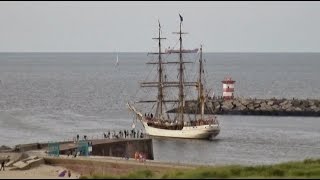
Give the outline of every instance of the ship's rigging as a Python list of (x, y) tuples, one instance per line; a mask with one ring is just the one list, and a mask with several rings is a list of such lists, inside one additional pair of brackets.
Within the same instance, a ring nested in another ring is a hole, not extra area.
[[(197, 87), (198, 93), (198, 100), (200, 100), (201, 110), (201, 118), (203, 117), (205, 96), (204, 95), (203, 77), (202, 50), (202, 45), (200, 49), (199, 70), (199, 79), (196, 81), (185, 81), (185, 64), (190, 63), (196, 63), (191, 61), (184, 61), (183, 56), (184, 53), (191, 53), (183, 49), (182, 35), (187, 33), (182, 31), (182, 21), (180, 21), (180, 27), (178, 32), (173, 33), (179, 35), (179, 61), (163, 61), (163, 54), (168, 55), (173, 53), (163, 52), (162, 49), (162, 40), (167, 39), (162, 36), (161, 24), (158, 20), (158, 37), (153, 38), (151, 39), (157, 40), (158, 46), (158, 52), (152, 52), (147, 54), (157, 55), (157, 61), (153, 62), (147, 62), (146, 65), (157, 65), (157, 69), (158, 73), (157, 81), (145, 81), (140, 83), (140, 87), (154, 87), (158, 89), (157, 100), (146, 99), (137, 102), (140, 103), (156, 103), (155, 113), (155, 117), (159, 120), (167, 120), (172, 121), (168, 113), (165, 112), (168, 110), (166, 103), (174, 103), (178, 104), (178, 111), (175, 118), (172, 120), (177, 120), (182, 126), (184, 119), (184, 110), (186, 98), (185, 97), (185, 88), (190, 86)], [(176, 64), (179, 66), (178, 71), (178, 81), (168, 81), (167, 76), (164, 72), (165, 70), (164, 65), (169, 65), (172, 64)], [(179, 89), (178, 94), (178, 98), (165, 99), (164, 89), (169, 88), (173, 88), (175, 87)]]
[[(148, 106), (156, 109), (151, 111), (137, 110), (134, 106), (127, 103), (129, 109), (134, 112), (143, 125), (148, 135), (161, 136), (187, 138), (207, 138), (210, 136), (215, 136), (220, 132), (218, 121), (214, 118), (204, 118), (204, 107), (206, 99), (204, 83), (204, 72), (202, 56), (202, 46), (200, 47), (199, 60), (199, 67), (197, 70), (197, 77), (194, 81), (190, 80), (186, 74), (187, 70), (187, 64), (196, 62), (190, 61), (185, 61), (185, 56), (182, 55), (185, 54), (195, 52), (183, 48), (182, 34), (183, 35), (188, 33), (182, 31), (182, 25), (183, 19), (181, 15), (180, 16), (179, 32), (173, 32), (179, 36), (179, 49), (170, 52), (162, 51), (162, 40), (167, 39), (162, 36), (161, 24), (158, 20), (158, 37), (152, 39), (157, 40), (158, 50), (149, 54), (156, 55), (157, 60), (151, 62), (147, 62), (146, 64), (156, 66), (157, 70), (156, 77), (153, 81), (144, 81), (140, 83), (140, 87), (157, 89), (157, 91), (151, 91), (154, 95), (143, 94), (144, 99), (136, 103), (153, 103), (153, 106)], [(194, 118), (190, 118), (190, 114), (186, 115), (184, 110), (185, 108), (186, 102), (190, 101), (192, 96), (187, 92), (190, 87), (197, 90), (196, 97), (192, 102), (197, 102), (197, 106), (199, 106), (200, 112), (196, 112)], [(170, 117), (167, 106), (168, 103), (173, 103), (178, 106), (176, 108), (176, 113), (173, 114), (173, 118)], [(170, 65), (178, 65), (176, 78), (168, 77), (169, 74), (174, 74), (174, 72), (166, 68)], [(168, 55), (178, 54), (178, 60), (170, 59), (169, 60)], [(174, 89), (178, 91), (176, 94), (172, 92)], [(167, 55), (164, 60), (163, 55)], [(173, 94), (178, 95), (172, 97)], [(200, 113), (200, 117), (196, 116)]]

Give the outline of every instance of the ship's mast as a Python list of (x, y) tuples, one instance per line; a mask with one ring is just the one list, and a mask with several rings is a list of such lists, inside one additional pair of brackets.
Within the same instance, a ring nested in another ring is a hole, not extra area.
[(158, 89), (158, 101), (157, 105), (156, 112), (155, 116), (159, 118), (159, 120), (162, 116), (163, 112), (163, 70), (162, 65), (161, 48), (161, 39), (165, 39), (166, 38), (161, 38), (161, 26), (159, 21), (159, 26), (158, 41), (158, 48), (159, 52), (158, 57), (158, 82), (159, 80)]
[[(180, 24), (179, 39), (180, 43), (179, 60), (179, 78), (179, 113), (181, 121), (182, 123), (184, 119), (184, 114), (183, 116), (184, 110), (184, 82), (183, 84), (184, 78), (183, 64), (182, 51), (182, 33), (181, 29), (182, 23), (182, 18), (181, 18), (180, 19)], [(180, 18), (181, 16), (180, 14)]]
[[(166, 108), (165, 103), (166, 102), (174, 102), (176, 101), (168, 100), (164, 100), (164, 93), (163, 89), (169, 85), (164, 81), (164, 72), (163, 74), (164, 66), (165, 62), (162, 61), (162, 54), (166, 54), (165, 52), (161, 52), (161, 40), (167, 39), (162, 37), (161, 36), (161, 26), (159, 21), (158, 20), (159, 26), (158, 33), (158, 37), (152, 39), (158, 40), (158, 52), (147, 53), (150, 54), (157, 54), (158, 56), (158, 61), (156, 62), (150, 62), (146, 63), (149, 64), (154, 65), (154, 64), (158, 65), (157, 70), (158, 68), (158, 81), (148, 82), (143, 82), (141, 83), (141, 87), (156, 87), (158, 90), (158, 95), (156, 100), (149, 100), (137, 101), (140, 103), (156, 103), (156, 108), (155, 117), (160, 120), (163, 120), (164, 109)], [(167, 113), (167, 117), (169, 120), (169, 116)]]
[[(199, 82), (184, 82), (184, 63), (194, 63), (190, 62), (183, 61), (182, 53), (190, 53), (183, 50), (182, 39), (182, 34), (187, 34), (186, 32), (182, 32), (182, 24), (183, 18), (179, 13), (180, 17), (180, 27), (179, 32), (174, 32), (174, 34), (179, 34), (180, 47), (179, 50), (179, 61), (175, 61), (171, 62), (167, 61), (166, 62), (162, 61), (162, 57), (161, 54), (166, 54), (169, 52), (161, 52), (161, 40), (166, 38), (161, 38), (161, 27), (159, 22), (159, 30), (158, 37), (152, 39), (157, 39), (159, 47), (157, 52), (149, 54), (158, 54), (158, 62), (148, 62), (147, 64), (158, 64), (158, 81), (154, 82), (142, 82), (140, 87), (154, 87), (158, 88), (158, 96), (156, 100), (149, 100), (137, 101), (140, 103), (152, 103), (156, 102), (157, 104), (156, 112), (155, 117), (162, 119), (165, 107), (165, 103), (174, 103), (178, 102), (177, 115), (178, 122), (183, 124), (184, 120), (184, 109), (185, 103), (184, 86), (197, 86)], [(164, 64), (179, 64), (179, 81), (168, 81), (164, 80), (164, 76), (163, 71)], [(178, 99), (164, 99), (164, 93), (163, 89), (170, 87), (178, 87), (179, 89)], [(167, 117), (169, 120), (169, 116), (167, 112)]]
[(179, 66), (179, 80), (178, 84), (179, 88), (179, 98), (178, 103), (179, 101), (178, 108), (178, 120), (180, 120), (180, 123), (183, 123), (184, 119), (184, 106), (185, 102), (184, 91), (184, 63), (182, 53), (183, 53), (182, 48), (183, 48), (182, 43), (182, 34), (187, 34), (183, 32), (182, 31), (182, 24), (183, 18), (179, 13), (180, 19), (180, 25), (179, 32), (174, 32), (175, 34), (179, 34), (180, 47), (179, 48), (179, 62), (178, 60)]
[(201, 115), (201, 119), (203, 119), (204, 111), (204, 106), (205, 100), (204, 89), (202, 81), (203, 68), (202, 57), (202, 46), (201, 44), (200, 51), (199, 68), (199, 78), (198, 83), (199, 93), (198, 97), (199, 96), (200, 105)]

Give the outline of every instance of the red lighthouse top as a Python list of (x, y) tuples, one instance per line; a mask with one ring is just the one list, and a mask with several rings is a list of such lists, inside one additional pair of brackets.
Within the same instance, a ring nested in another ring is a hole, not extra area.
[(231, 77), (224, 77), (226, 78), (222, 81), (221, 82), (225, 84), (234, 84), (235, 83), (234, 79), (233, 81)]

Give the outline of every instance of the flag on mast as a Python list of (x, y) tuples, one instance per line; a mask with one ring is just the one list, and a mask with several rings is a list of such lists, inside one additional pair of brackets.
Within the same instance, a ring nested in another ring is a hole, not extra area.
[(183, 17), (179, 14), (180, 18), (181, 23), (183, 21)]

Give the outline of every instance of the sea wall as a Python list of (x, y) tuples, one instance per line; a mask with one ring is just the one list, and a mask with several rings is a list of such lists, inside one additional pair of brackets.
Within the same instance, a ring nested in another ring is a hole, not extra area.
[[(239, 115), (259, 115), (282, 116), (320, 116), (320, 100), (316, 99), (274, 99), (276, 98), (268, 99), (264, 99), (242, 98), (237, 98), (229, 100), (224, 100), (220, 98), (218, 99), (211, 99), (206, 102), (205, 107), (205, 114), (216, 114)], [(199, 105), (192, 101), (188, 101), (190, 102), (186, 102), (186, 108), (185, 113), (192, 113), (199, 112)], [(168, 112), (176, 112), (176, 109), (173, 109)]]
[(126, 140), (116, 141), (108, 143), (105, 143), (93, 144), (92, 151), (92, 155), (99, 156), (106, 156), (121, 157), (125, 157), (126, 155), (131, 158), (134, 158), (135, 152), (142, 152), (146, 154), (146, 159), (149, 159), (154, 160), (153, 151), (152, 139), (129, 139), (131, 140)]
[[(92, 148), (92, 153), (91, 151), (90, 155), (97, 156), (102, 156), (121, 157), (125, 157), (134, 158), (136, 152), (141, 152), (145, 154), (147, 159), (153, 160), (154, 159), (153, 150), (153, 146), (152, 139), (148, 138), (130, 138), (126, 139), (124, 138), (120, 138), (118, 139), (94, 139), (88, 140), (88, 144), (91, 144)], [(63, 145), (62, 143), (60, 146), (60, 154), (64, 154), (65, 155), (70, 154), (70, 153), (74, 155), (74, 153), (78, 147), (76, 143), (71, 142), (71, 143)]]

